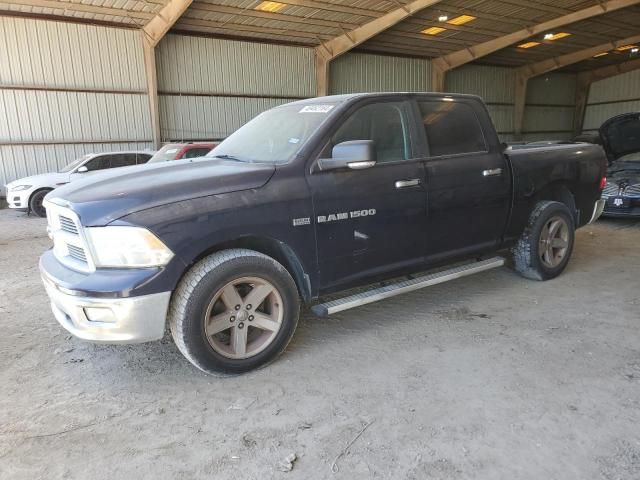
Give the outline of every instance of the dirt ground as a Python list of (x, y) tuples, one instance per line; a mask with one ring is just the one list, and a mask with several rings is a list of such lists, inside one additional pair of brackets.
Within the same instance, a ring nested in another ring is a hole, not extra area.
[[(290, 347), (280, 359), (265, 369), (239, 377), (221, 379), (204, 375), (182, 358), (170, 340), (137, 346), (100, 346), (82, 342), (68, 335), (54, 320), (38, 276), (37, 257), (49, 244), (43, 220), (0, 209), (0, 423), (0, 478), (5, 479), (349, 479), (372, 478), (407, 479), (617, 479), (640, 479), (640, 222), (607, 220), (580, 230), (572, 262), (564, 275), (547, 283), (527, 281), (506, 268), (487, 272), (320, 320), (306, 313)], [(289, 473), (282, 462), (293, 453), (297, 457)]]

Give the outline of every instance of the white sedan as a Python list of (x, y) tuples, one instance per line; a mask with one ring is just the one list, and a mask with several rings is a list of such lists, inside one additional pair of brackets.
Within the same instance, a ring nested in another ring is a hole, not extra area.
[(42, 203), (47, 193), (60, 186), (82, 177), (87, 174), (107, 169), (122, 167), (146, 163), (152, 156), (154, 152), (144, 151), (121, 151), (117, 152), (111, 152), (88, 154), (68, 164), (58, 172), (47, 173), (18, 179), (6, 185), (6, 195), (9, 208), (27, 212), (32, 212), (41, 218), (47, 215)]

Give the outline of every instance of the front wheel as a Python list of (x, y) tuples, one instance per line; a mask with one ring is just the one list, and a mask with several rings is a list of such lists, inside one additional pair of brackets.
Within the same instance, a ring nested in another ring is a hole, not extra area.
[(37, 217), (46, 217), (46, 210), (43, 204), (44, 197), (52, 190), (48, 189), (45, 189), (37, 191), (31, 195), (29, 202), (30, 211), (34, 213)]
[(566, 267), (572, 252), (575, 236), (575, 225), (570, 210), (563, 203), (551, 201), (544, 201), (537, 204), (530, 216), (529, 222), (517, 244), (512, 250), (515, 269), (524, 277), (537, 280), (547, 280), (557, 277)]
[(169, 312), (169, 324), (174, 341), (183, 355), (198, 368), (207, 373), (239, 374), (263, 366), (277, 357), (285, 348), (292, 337), (297, 325), (300, 307), (296, 285), (287, 270), (272, 258), (254, 251), (241, 249), (233, 249), (219, 252), (207, 257), (194, 266), (184, 277), (173, 295)]

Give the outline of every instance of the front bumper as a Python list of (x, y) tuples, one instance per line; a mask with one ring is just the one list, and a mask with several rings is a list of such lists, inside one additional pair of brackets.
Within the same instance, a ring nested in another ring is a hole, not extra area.
[[(170, 298), (172, 292), (166, 292), (136, 297), (122, 298), (96, 298), (73, 295), (62, 291), (43, 274), (42, 279), (51, 302), (51, 307), (55, 317), (64, 328), (77, 337), (86, 340), (99, 343), (126, 344), (147, 342), (161, 339), (165, 331), (165, 321)], [(99, 320), (90, 320), (90, 315)]]
[(7, 191), (6, 196), (6, 200), (9, 208), (16, 209), (22, 211), (28, 211), (30, 192), (31, 191), (27, 190), (25, 191), (21, 191), (15, 192)]

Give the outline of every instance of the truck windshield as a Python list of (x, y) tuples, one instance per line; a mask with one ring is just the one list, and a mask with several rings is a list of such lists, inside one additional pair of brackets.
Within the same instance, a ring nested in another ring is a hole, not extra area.
[(248, 162), (281, 164), (286, 163), (292, 159), (310, 137), (328, 117), (336, 104), (329, 104), (290, 105), (276, 108), (265, 112), (259, 115), (228, 137), (217, 147), (207, 154), (207, 157), (232, 159), (237, 161)]
[(72, 171), (92, 156), (93, 155), (89, 154), (81, 157), (71, 162), (61, 169), (60, 168), (59, 173), (67, 173)]

